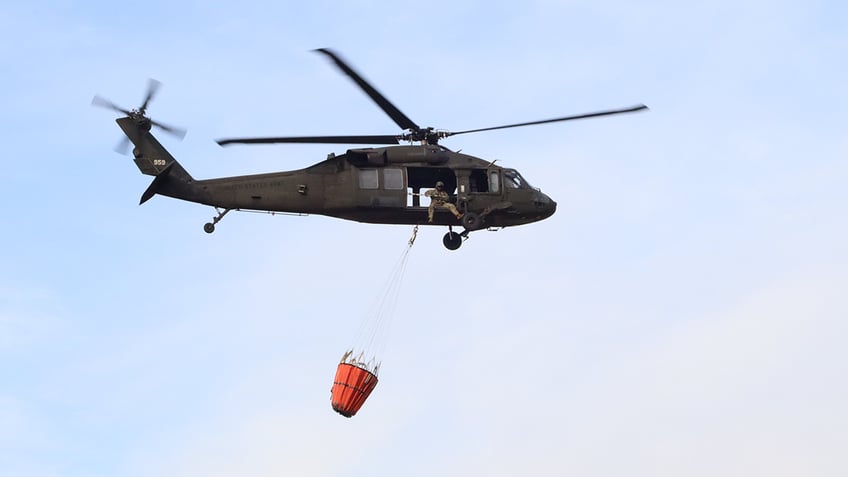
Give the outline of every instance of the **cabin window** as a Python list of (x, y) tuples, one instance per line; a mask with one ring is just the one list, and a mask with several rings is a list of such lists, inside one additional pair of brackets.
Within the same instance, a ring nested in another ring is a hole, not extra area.
[(401, 190), (405, 189), (403, 177), (403, 170), (394, 168), (387, 168), (383, 170), (384, 188), (387, 190)]
[(489, 176), (489, 190), (493, 193), (498, 193), (500, 189), (499, 179), (499, 175), (498, 171), (490, 171)]
[(505, 170), (504, 172), (505, 182), (506, 186), (511, 188), (522, 189), (526, 189), (531, 188), (530, 186), (518, 172), (514, 170)]
[(378, 169), (359, 169), (359, 187), (362, 189), (378, 189), (379, 185), (378, 178)]
[[(473, 169), (470, 174), (469, 178), (469, 182), (470, 188), (472, 193), (485, 193), (489, 191), (488, 175), (486, 169)], [(460, 192), (465, 192), (464, 190)]]

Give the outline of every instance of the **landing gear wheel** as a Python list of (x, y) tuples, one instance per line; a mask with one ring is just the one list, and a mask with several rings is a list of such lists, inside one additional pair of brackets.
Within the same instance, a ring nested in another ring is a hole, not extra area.
[(462, 244), (462, 238), (459, 233), (451, 231), (444, 235), (443, 239), (443, 243), (446, 248), (450, 250), (457, 250)]
[(471, 231), (480, 229), (483, 225), (483, 221), (481, 217), (477, 214), (472, 212), (466, 212), (461, 219), (462, 224), (465, 228), (467, 230)]
[(234, 209), (226, 209), (222, 210), (215, 206), (215, 209), (218, 213), (217, 217), (213, 217), (212, 222), (206, 223), (203, 228), (206, 233), (210, 234), (215, 231), (215, 226), (229, 211)]

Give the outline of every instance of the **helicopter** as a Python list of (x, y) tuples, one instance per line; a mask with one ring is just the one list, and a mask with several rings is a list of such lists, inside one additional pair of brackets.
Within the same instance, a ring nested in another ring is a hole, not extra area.
[[(127, 110), (99, 96), (94, 97), (92, 104), (122, 113), (116, 122), (133, 146), (134, 161), (141, 173), (155, 177), (140, 199), (142, 205), (156, 194), (215, 207), (217, 215), (202, 227), (206, 233), (213, 233), (217, 225), (229, 211), (253, 211), (305, 215), (314, 214), (373, 224), (421, 225), (428, 216), (428, 206), (422, 203), (422, 189), (432, 189), (439, 182), (459, 214), (455, 215), (438, 206), (428, 224), (449, 227), (442, 244), (449, 250), (457, 250), (473, 231), (484, 229), (493, 230), (535, 222), (550, 217), (556, 210), (556, 202), (526, 181), (517, 169), (502, 167), (490, 161), (451, 150), (439, 144), (440, 140), (457, 135), (634, 112), (649, 109), (643, 105), (542, 120), (453, 132), (420, 126), (402, 112), (332, 50), (322, 48), (315, 51), (326, 56), (379, 106), (404, 132), (393, 135), (361, 135), (233, 138), (216, 140), (219, 145), (297, 143), (369, 145), (350, 149), (341, 154), (329, 153), (325, 160), (299, 170), (198, 180), (194, 179), (151, 133), (152, 126), (178, 136), (184, 136), (185, 131), (150, 119), (146, 109), (161, 84), (152, 79), (140, 108)], [(454, 227), (463, 227), (460, 233)]]

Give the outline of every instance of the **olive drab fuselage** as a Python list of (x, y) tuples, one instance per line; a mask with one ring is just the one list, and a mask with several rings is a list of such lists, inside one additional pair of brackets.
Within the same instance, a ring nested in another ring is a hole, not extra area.
[[(478, 214), (481, 227), (506, 227), (534, 222), (548, 217), (554, 213), (557, 204), (540, 191), (529, 186), (517, 171), (500, 167), (473, 156), (453, 152), (435, 144), (352, 149), (341, 155), (332, 154), (325, 160), (304, 169), (273, 173), (201, 180), (169, 180), (159, 185), (155, 193), (230, 210), (249, 210), (322, 215), (368, 223), (421, 225), (427, 221), (428, 199), (421, 199), (422, 190), (432, 189), (437, 181), (443, 181), (451, 200), (461, 212)], [(447, 210), (437, 209), (433, 224), (438, 225), (461, 225)]]

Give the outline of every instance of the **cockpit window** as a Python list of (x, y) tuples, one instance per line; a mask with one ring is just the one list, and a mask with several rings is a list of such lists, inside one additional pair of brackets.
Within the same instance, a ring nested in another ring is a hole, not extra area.
[(515, 170), (508, 169), (504, 171), (504, 182), (506, 186), (510, 188), (521, 189), (527, 189), (532, 188), (521, 175)]

